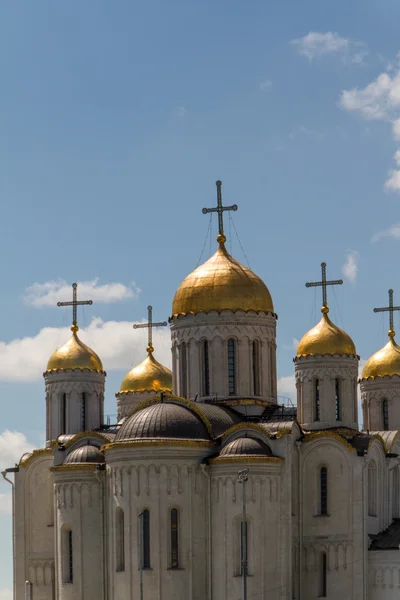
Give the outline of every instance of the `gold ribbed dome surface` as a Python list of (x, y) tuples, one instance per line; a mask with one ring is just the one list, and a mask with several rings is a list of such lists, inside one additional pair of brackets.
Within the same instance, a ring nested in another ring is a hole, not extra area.
[(233, 311), (244, 310), (262, 311), (266, 313), (274, 312), (273, 302), (269, 291), (265, 284), (257, 275), (234, 259), (227, 251), (224, 244), (225, 236), (219, 236), (219, 248), (211, 258), (186, 277), (177, 290), (173, 302), (172, 311), (173, 317), (182, 314), (216, 311), (229, 310)]
[(322, 308), (323, 313), (320, 322), (313, 328), (305, 334), (299, 343), (297, 350), (296, 357), (300, 357), (331, 354), (330, 355), (338, 354), (343, 355), (343, 354), (356, 355), (356, 349), (353, 341), (347, 333), (335, 325), (328, 317), (328, 308)]
[(172, 373), (169, 369), (158, 362), (154, 357), (151, 351), (144, 361), (130, 370), (124, 378), (120, 387), (120, 393), (137, 392), (141, 392), (145, 391), (149, 392), (154, 391), (158, 392), (162, 391), (167, 392), (172, 392)]
[(72, 328), (73, 332), (72, 336), (68, 342), (56, 350), (49, 360), (47, 366), (47, 371), (86, 369), (93, 371), (103, 371), (102, 363), (97, 354), (80, 340), (77, 334), (77, 329)]
[(390, 331), (389, 333), (390, 339), (385, 346), (370, 357), (365, 364), (362, 373), (362, 379), (364, 379), (396, 375), (400, 376), (400, 348), (394, 340), (394, 331), (392, 336)]

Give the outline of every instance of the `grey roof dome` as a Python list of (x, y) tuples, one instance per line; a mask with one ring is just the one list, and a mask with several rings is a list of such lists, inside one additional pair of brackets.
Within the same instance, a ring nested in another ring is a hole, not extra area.
[(155, 403), (140, 410), (131, 415), (122, 425), (116, 437), (116, 441), (140, 439), (169, 438), (173, 439), (210, 440), (207, 428), (197, 414), (185, 405), (171, 402), (164, 401)]
[(272, 452), (269, 447), (260, 440), (249, 437), (241, 437), (230, 442), (222, 448), (219, 457), (224, 458), (235, 456), (262, 456), (269, 457), (273, 456)]
[(104, 463), (105, 459), (103, 454), (97, 446), (86, 444), (88, 445), (81, 446), (69, 453), (63, 464), (91, 463)]

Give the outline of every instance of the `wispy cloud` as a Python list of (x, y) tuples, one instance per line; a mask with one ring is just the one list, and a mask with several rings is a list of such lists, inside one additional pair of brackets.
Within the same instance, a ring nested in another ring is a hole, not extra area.
[(173, 114), (174, 117), (178, 118), (182, 118), (186, 117), (188, 113), (187, 109), (183, 106), (179, 106), (175, 107)]
[[(100, 303), (113, 303), (128, 299), (137, 298), (141, 290), (134, 283), (129, 286), (119, 283), (99, 284), (99, 277), (89, 281), (78, 282), (78, 286), (79, 296), (83, 299), (91, 299), (95, 302)], [(72, 292), (71, 287), (66, 281), (60, 279), (43, 283), (34, 283), (27, 288), (24, 298), (25, 303), (38, 308), (47, 307), (55, 307), (58, 301), (67, 301), (71, 299)]]
[(296, 338), (292, 338), (292, 342), (290, 345), (286, 344), (287, 345), (283, 344), (282, 347), (286, 350), (292, 350), (296, 351), (299, 343), (299, 340)]
[(272, 86), (272, 81), (268, 80), (267, 80), (260, 82), (260, 91), (262, 92), (266, 92), (270, 90)]
[(394, 224), (387, 229), (376, 233), (372, 236), (371, 241), (373, 242), (377, 242), (381, 240), (382, 238), (389, 237), (396, 239), (400, 239), (400, 224)]
[(350, 249), (347, 253), (346, 262), (342, 266), (342, 272), (344, 277), (350, 281), (354, 283), (356, 281), (357, 275), (359, 258), (360, 258), (359, 252)]
[(315, 32), (311, 31), (303, 37), (290, 41), (297, 49), (300, 54), (307, 57), (309, 61), (329, 55), (339, 55), (343, 63), (362, 64), (368, 52), (366, 45), (361, 42), (342, 37), (337, 32)]
[(297, 395), (295, 383), (295, 379), (294, 375), (288, 375), (290, 376), (285, 376), (278, 379), (277, 386), (279, 396), (288, 397), (295, 405), (297, 402)]
[[(67, 341), (72, 333), (68, 328), (47, 328), (42, 329), (36, 336), (12, 340), (8, 342), (0, 342), (0, 381), (34, 381), (40, 379), (50, 357), (54, 350)], [(140, 363), (145, 357), (145, 349), (147, 345), (147, 330), (143, 329), (133, 330), (131, 322), (102, 321), (98, 318), (94, 318), (86, 329), (81, 329), (79, 334), (82, 340), (92, 348), (100, 357), (106, 371), (113, 370), (128, 370), (131, 366)], [(154, 333), (156, 354), (157, 359), (167, 366), (171, 366), (170, 333), (168, 328), (158, 330)]]
[(307, 137), (316, 140), (323, 140), (324, 134), (316, 130), (303, 125), (299, 125), (294, 127), (288, 135), (288, 138), (292, 141), (299, 137)]
[(22, 455), (26, 452), (30, 452), (35, 448), (28, 440), (24, 434), (20, 432), (6, 430), (0, 434), (0, 471), (2, 471), (6, 468), (13, 467), (15, 463), (18, 463)]

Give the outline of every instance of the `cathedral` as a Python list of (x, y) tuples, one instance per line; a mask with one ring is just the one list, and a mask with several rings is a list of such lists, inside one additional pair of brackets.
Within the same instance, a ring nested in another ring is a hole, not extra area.
[[(375, 310), (389, 312), (390, 322), (387, 344), (370, 357), (359, 376), (359, 358), (354, 340), (330, 319), (327, 293), (329, 286), (343, 282), (326, 280), (326, 263), (322, 263), (322, 280), (306, 285), (322, 288), (321, 320), (301, 338), (294, 359), (298, 407), (279, 404), (276, 367), (276, 306), (265, 282), (227, 253), (223, 224), (224, 211), (238, 208), (222, 205), (221, 182), (217, 182), (218, 206), (202, 211), (218, 213), (219, 229), (215, 254), (185, 278), (174, 295), (169, 321), (171, 336), (172, 372), (157, 361), (152, 335), (155, 324), (149, 311), (148, 329), (148, 347), (142, 363), (129, 370), (116, 393), (117, 423), (104, 424), (105, 373), (100, 357), (80, 339), (77, 317), (78, 306), (77, 287), (73, 286), (73, 301), (58, 304), (73, 306), (72, 337), (50, 357), (44, 372), (46, 412), (46, 447), (21, 456), (20, 462), (2, 475), (13, 485), (14, 600), (314, 600), (393, 600), (400, 597), (400, 346), (395, 342), (393, 292), (389, 292), (389, 306)], [(358, 385), (364, 414), (358, 416)]]

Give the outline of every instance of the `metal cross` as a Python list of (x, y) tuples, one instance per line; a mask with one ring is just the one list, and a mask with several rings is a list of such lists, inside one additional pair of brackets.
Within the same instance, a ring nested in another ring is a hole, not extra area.
[(72, 331), (78, 331), (77, 318), (77, 307), (81, 305), (93, 305), (93, 300), (79, 301), (77, 299), (77, 290), (78, 284), (73, 282), (72, 286), (73, 292), (73, 300), (65, 302), (57, 302), (57, 307), (72, 306), (73, 308), (73, 320)]
[(236, 204), (229, 206), (224, 207), (222, 204), (222, 194), (221, 189), (222, 183), (219, 179), (216, 183), (217, 189), (217, 207), (209, 208), (203, 208), (202, 211), (203, 214), (209, 214), (207, 213), (217, 212), (218, 216), (219, 234), (224, 236), (223, 219), (223, 211), (235, 211), (239, 208)]
[(389, 337), (394, 337), (395, 333), (394, 326), (394, 311), (398, 311), (400, 310), (400, 306), (394, 306), (393, 303), (393, 289), (389, 289), (388, 293), (389, 295), (389, 307), (375, 308), (372, 310), (376, 313), (381, 312), (389, 312), (390, 314), (390, 318)]
[(343, 279), (327, 281), (326, 276), (326, 263), (322, 261), (321, 265), (322, 271), (322, 281), (318, 282), (308, 282), (305, 284), (307, 288), (312, 287), (316, 287), (321, 286), (323, 294), (323, 308), (328, 308), (327, 301), (327, 285), (343, 285)]
[(152, 342), (152, 329), (155, 327), (164, 327), (168, 325), (166, 321), (153, 323), (152, 316), (152, 306), (149, 305), (147, 308), (148, 312), (148, 322), (140, 324), (134, 324), (133, 327), (135, 329), (144, 328), (148, 328), (148, 343), (147, 352), (151, 353), (155, 351)]

